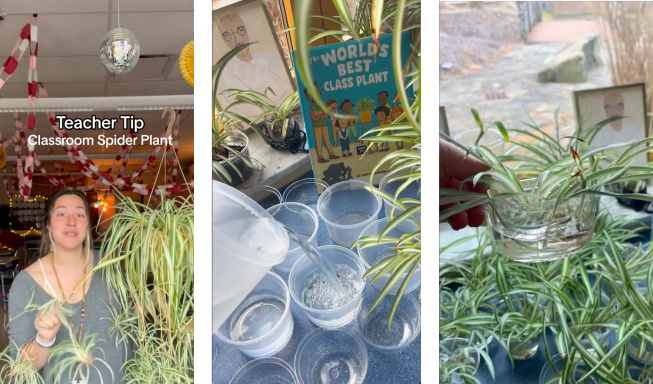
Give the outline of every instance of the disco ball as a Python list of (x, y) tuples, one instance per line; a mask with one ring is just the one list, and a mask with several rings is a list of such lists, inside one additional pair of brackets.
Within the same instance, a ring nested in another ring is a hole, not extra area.
[(122, 28), (115, 28), (107, 33), (100, 47), (100, 58), (105, 68), (110, 72), (114, 74), (124, 74), (130, 71), (136, 66), (140, 53), (140, 46), (134, 34), (129, 30)]

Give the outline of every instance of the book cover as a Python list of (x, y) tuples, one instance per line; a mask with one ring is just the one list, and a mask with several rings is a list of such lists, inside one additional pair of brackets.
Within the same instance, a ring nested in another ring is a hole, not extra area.
[[(367, 180), (373, 169), (384, 156), (390, 152), (404, 147), (404, 143), (374, 144), (369, 152), (364, 155), (368, 142), (359, 138), (364, 134), (377, 127), (390, 124), (404, 112), (398, 99), (392, 57), (393, 44), (391, 33), (379, 37), (378, 54), (374, 58), (374, 46), (372, 37), (364, 38), (359, 42), (355, 40), (310, 48), (310, 58), (312, 74), (322, 99), (331, 111), (349, 116), (349, 119), (337, 119), (324, 112), (313, 100), (301, 78), (297, 77), (298, 89), (313, 171), (316, 178), (324, 180), (329, 185), (351, 179)], [(402, 37), (401, 57), (404, 65), (408, 61), (410, 53), (409, 36), (406, 31)], [(409, 99), (413, 97), (413, 91), (411, 86), (407, 91)], [(387, 172), (387, 168), (379, 169), (378, 174)], [(297, 59), (293, 51), (293, 62)]]

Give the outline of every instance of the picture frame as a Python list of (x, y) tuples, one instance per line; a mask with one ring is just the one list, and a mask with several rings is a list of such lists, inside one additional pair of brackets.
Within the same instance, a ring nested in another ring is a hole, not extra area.
[[(612, 116), (625, 116), (620, 120), (612, 123), (604, 127), (595, 135), (590, 144), (593, 147), (599, 147), (611, 144), (626, 142), (643, 139), (649, 136), (649, 128), (647, 122), (647, 111), (645, 83), (634, 84), (574, 91), (573, 95), (575, 119), (578, 125), (585, 128), (591, 127)], [(636, 160), (636, 164), (640, 165), (649, 161), (649, 156), (645, 153), (641, 158)]]
[(448, 136), (450, 136), (450, 133), (447, 119), (446, 115), (446, 111), (444, 106), (440, 106), (439, 109), (439, 130), (444, 133)]
[[(212, 37), (213, 64), (217, 63), (221, 58), (238, 44), (255, 42), (230, 61), (226, 66), (218, 83), (218, 92), (216, 103), (218, 110), (222, 110), (235, 101), (235, 97), (230, 97), (224, 94), (224, 90), (229, 89), (251, 90), (263, 93), (269, 87), (273, 89), (274, 94), (268, 93), (268, 97), (278, 104), (291, 94), (296, 91), (296, 85), (290, 71), (274, 26), (265, 3), (261, 0), (242, 0), (236, 2), (228, 1), (228, 5), (217, 8), (214, 1)], [(233, 108), (234, 112), (246, 117), (258, 116), (262, 111), (251, 105), (238, 105)]]

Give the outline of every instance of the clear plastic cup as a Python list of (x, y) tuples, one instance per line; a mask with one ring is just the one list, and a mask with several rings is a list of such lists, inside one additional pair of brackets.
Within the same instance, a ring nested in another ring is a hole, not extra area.
[(260, 206), (267, 210), (268, 209), (283, 202), (282, 196), (280, 192), (275, 188), (270, 186), (264, 185), (265, 186), (260, 186), (253, 189), (250, 194), (254, 200), (256, 200)]
[(329, 186), (327, 183), (320, 179), (308, 178), (306, 179), (298, 180), (287, 187), (283, 194), (283, 202), (294, 202), (304, 204), (316, 210), (319, 197)]
[(331, 185), (320, 197), (317, 206), (318, 213), (325, 223), (331, 239), (336, 244), (349, 248), (359, 238), (362, 231), (371, 223), (377, 220), (382, 204), (380, 198), (365, 188), (371, 185), (363, 181), (353, 180), (348, 180)]
[(243, 353), (253, 358), (268, 357), (277, 353), (286, 346), (292, 335), (294, 327), (294, 323), (290, 310), (290, 295), (287, 284), (277, 275), (269, 271), (245, 299), (240, 304), (220, 327), (216, 333), (219, 338), (226, 343), (236, 347)]
[(213, 199), (212, 212), (213, 216), (212, 273), (213, 312), (212, 323), (214, 332), (273, 266), (282, 262), (286, 255), (289, 242), (287, 231), (259, 205), (241, 192), (220, 182), (213, 181)]
[(409, 346), (419, 335), (421, 327), (421, 312), (419, 303), (411, 296), (403, 297), (396, 311), (390, 329), (388, 325), (388, 316), (391, 310), (395, 297), (386, 295), (375, 311), (368, 315), (369, 311), (377, 299), (379, 292), (375, 290), (368, 290), (358, 305), (355, 324), (358, 332), (366, 343), (373, 349), (386, 354), (399, 353)]
[[(362, 249), (362, 243), (357, 244), (357, 250), (363, 261), (367, 269), (388, 258), (395, 256), (397, 253), (392, 247), (393, 244), (386, 244), (375, 246), (370, 248)], [(405, 220), (398, 225), (385, 236), (396, 238), (398, 240), (402, 235), (416, 232), (420, 229), (415, 222), (411, 220)], [(368, 236), (379, 236), (390, 221), (389, 217), (372, 223), (364, 229), (360, 236), (362, 238)], [(421, 283), (421, 266), (418, 266), (414, 272), (403, 294), (411, 292), (419, 287)], [(391, 277), (391, 273), (388, 273), (372, 284), (373, 287), (382, 290)], [(398, 283), (389, 291), (390, 295), (395, 295), (398, 291), (402, 281), (407, 276), (407, 272), (402, 275)], [(368, 278), (370, 282), (374, 276)]]
[(358, 256), (350, 250), (339, 246), (328, 245), (317, 248), (323, 258), (335, 268), (337, 273), (345, 267), (350, 269), (355, 273), (350, 280), (357, 291), (351, 300), (339, 307), (332, 309), (316, 309), (305, 304), (306, 293), (314, 280), (314, 276), (318, 273), (318, 267), (305, 255), (300, 258), (291, 270), (289, 277), (289, 287), (291, 295), (297, 304), (303, 309), (310, 321), (320, 327), (330, 329), (336, 329), (344, 326), (354, 319), (357, 305), (361, 298), (365, 285), (362, 277), (365, 272), (365, 266)]
[(364, 344), (356, 334), (348, 330), (332, 330), (316, 329), (310, 333), (301, 341), (295, 356), (295, 370), (300, 384), (360, 384), (364, 381), (368, 367), (368, 355)]
[(291, 366), (283, 360), (276, 358), (261, 358), (249, 362), (239, 370), (229, 383), (232, 384), (298, 384), (297, 378)]
[[(539, 383), (544, 384), (558, 383), (560, 376), (557, 372), (562, 373), (565, 359), (560, 353), (551, 357), (555, 368), (550, 365), (548, 361), (544, 365), (541, 372)], [(580, 380), (588, 371), (589, 369), (581, 358), (573, 362), (569, 375), (568, 380), (563, 380), (562, 383), (587, 384), (600, 384), (601, 380), (594, 375), (590, 375), (585, 380)]]
[[(492, 151), (497, 156), (501, 156), (505, 154), (505, 141), (503, 136), (499, 130), (495, 129), (489, 129), (482, 137), (478, 144), (486, 147)], [(473, 130), (466, 131), (459, 134), (454, 137), (454, 140), (468, 147), (476, 146), (476, 141), (480, 132), (477, 128)]]
[[(307, 242), (315, 247), (318, 246), (317, 236), (319, 225), (318, 217), (314, 210), (304, 204), (296, 203), (281, 203), (266, 210), (274, 219), (278, 221), (301, 237), (304, 237)], [(304, 253), (303, 249), (300, 246), (295, 240), (289, 239), (289, 247), (286, 256), (283, 262), (275, 266), (275, 269), (287, 273), (291, 270), (294, 265)]]
[[(398, 189), (405, 183), (406, 179), (391, 181), (395, 177), (400, 176), (406, 171), (396, 172), (390, 172), (382, 178), (379, 185), (379, 189), (394, 197)], [(398, 199), (410, 199), (421, 200), (421, 180), (416, 180), (411, 183), (399, 194)], [(404, 211), (403, 209), (398, 207), (393, 210), (393, 202), (384, 199), (383, 202), (386, 217), (390, 217), (392, 212), (392, 217), (396, 217)], [(414, 214), (419, 222), (421, 222), (421, 211)], [(415, 205), (414, 203), (409, 203), (405, 205), (409, 208)]]

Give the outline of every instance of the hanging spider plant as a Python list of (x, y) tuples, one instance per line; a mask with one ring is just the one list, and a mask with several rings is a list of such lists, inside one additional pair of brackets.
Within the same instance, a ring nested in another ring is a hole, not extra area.
[[(194, 206), (190, 197), (170, 199), (163, 197), (159, 207), (153, 208), (124, 197), (116, 207), (117, 212), (113, 218), (100, 252), (102, 256), (94, 270), (103, 273), (110, 291), (114, 292), (122, 309), (113, 311), (113, 325), (109, 331), (113, 334), (120, 334), (119, 340), (130, 343), (136, 354), (136, 361), (128, 361), (126, 367), (140, 366), (145, 358), (154, 359), (151, 364), (157, 365), (162, 372), (176, 372), (176, 374), (158, 376), (161, 383), (183, 383), (192, 382), (193, 361), (193, 329), (194, 297), (193, 288), (194, 266)], [(126, 369), (125, 381), (137, 383), (150, 383), (147, 378), (141, 375), (142, 369)]]

